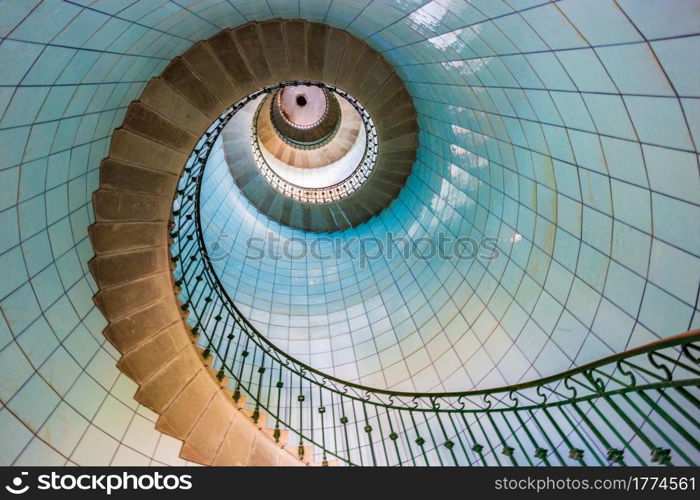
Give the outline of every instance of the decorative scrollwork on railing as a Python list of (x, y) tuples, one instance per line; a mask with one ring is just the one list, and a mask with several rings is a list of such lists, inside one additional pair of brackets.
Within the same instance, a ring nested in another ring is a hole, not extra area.
[(353, 97), (346, 92), (335, 87), (317, 82), (292, 82), (291, 83), (318, 86), (344, 99), (353, 106), (362, 120), (365, 138), (365, 146), (362, 157), (353, 171), (345, 179), (328, 186), (315, 188), (302, 186), (289, 182), (277, 173), (268, 163), (261, 149), (256, 128), (261, 107), (257, 108), (253, 121), (254, 126), (251, 132), (251, 144), (256, 165), (263, 177), (275, 190), (288, 197), (301, 202), (316, 204), (330, 203), (342, 200), (359, 189), (371, 175), (376, 164), (378, 152), (378, 136), (373, 120), (365, 108)]
[[(210, 153), (216, 148), (220, 133), (234, 114), (259, 96), (273, 91), (279, 86), (270, 86), (248, 96), (217, 119), (201, 138), (186, 165), (177, 190), (170, 233), (173, 239), (172, 260), (176, 265), (175, 282), (181, 291), (182, 305), (205, 356), (210, 357), (216, 374), (226, 379), (236, 401), (243, 395), (256, 420), (265, 411), (274, 438), (279, 441), (284, 430), (290, 434), (290, 447), (312, 445), (320, 461), (334, 460), (346, 465), (498, 465), (505, 459), (515, 464), (537, 457), (538, 463), (579, 464), (695, 464), (700, 448), (694, 433), (700, 426), (700, 373), (697, 355), (700, 332), (694, 331), (634, 349), (555, 375), (511, 386), (454, 393), (417, 393), (382, 390), (348, 382), (317, 370), (288, 355), (264, 337), (236, 307), (217, 276), (206, 247), (199, 218), (200, 191)], [(546, 450), (538, 442), (552, 442)]]
[(671, 370), (664, 364), (656, 361), (655, 357), (659, 354), (653, 351), (647, 354), (648, 360), (654, 367), (663, 371), (665, 375), (665, 380), (670, 382), (673, 378)]

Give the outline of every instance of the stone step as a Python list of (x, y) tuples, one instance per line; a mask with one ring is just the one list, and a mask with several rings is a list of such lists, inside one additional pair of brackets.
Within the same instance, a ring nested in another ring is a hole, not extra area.
[(210, 376), (202, 369), (190, 380), (186, 383), (180, 392), (176, 394), (172, 401), (165, 406), (156, 423), (156, 429), (180, 440), (185, 439), (217, 391), (215, 385), (211, 384)]
[(228, 106), (239, 100), (243, 97), (241, 90), (236, 87), (221, 63), (212, 50), (208, 43), (201, 41), (195, 44), (183, 54), (182, 58), (185, 62), (212, 93), (215, 94), (219, 101)]
[(230, 403), (221, 391), (217, 391), (212, 398), (206, 408), (184, 440), (180, 455), (182, 459), (193, 461), (205, 465), (212, 465), (233, 420), (240, 417), (231, 412)]
[(179, 175), (188, 157), (188, 153), (184, 153), (144, 137), (122, 127), (113, 132), (110, 146), (109, 159), (124, 160), (132, 164), (148, 167), (152, 169)]
[[(356, 94), (362, 87), (364, 82), (370, 74), (372, 74), (376, 66), (382, 59), (381, 55), (367, 46), (365, 46), (357, 62), (355, 70), (348, 76), (346, 88), (355, 89)], [(359, 99), (360, 95), (354, 95), (354, 97)]]
[(177, 356), (180, 351), (189, 346), (192, 342), (186, 333), (181, 322), (177, 321), (156, 334), (151, 336), (146, 340), (138, 344), (130, 350), (123, 354), (117, 365), (120, 370), (130, 378), (139, 384), (143, 383), (161, 368)]
[(99, 290), (95, 296), (94, 301), (102, 313), (110, 322), (120, 319), (166, 298), (172, 299), (172, 278), (169, 271), (162, 272), (121, 285)]
[(130, 105), (127, 110), (122, 127), (137, 134), (148, 138), (156, 142), (188, 155), (192, 150), (199, 137), (187, 131), (149, 107), (145, 104), (138, 101), (134, 101)]
[(153, 222), (103, 222), (92, 224), (88, 230), (94, 251), (98, 255), (168, 245), (168, 233), (161, 223)]
[(260, 33), (260, 40), (265, 54), (275, 81), (283, 81), (289, 78), (290, 71), (282, 23), (281, 19), (273, 19), (264, 21), (258, 23), (258, 29)]
[(257, 466), (272, 465), (298, 466), (302, 463), (285, 450), (279, 447), (271, 438), (259, 431), (250, 432), (251, 423), (240, 413), (234, 417), (212, 464), (217, 465), (246, 465)]
[(233, 38), (237, 44), (244, 60), (259, 88), (269, 85), (275, 82), (273, 75), (262, 44), (262, 38), (257, 23), (252, 22), (236, 28), (232, 31)]
[(338, 75), (346, 46), (348, 42), (348, 36), (346, 32), (332, 28), (328, 30), (327, 37), (323, 71), (321, 80), (329, 84), (337, 84)]
[(246, 95), (251, 93), (258, 88), (257, 82), (249, 67), (248, 68), (239, 48), (232, 37), (231, 30), (222, 30), (206, 42), (225, 70), (229, 78), (241, 92), (241, 95)]
[(403, 135), (387, 139), (382, 142), (382, 148), (384, 153), (408, 150), (415, 150), (418, 145), (418, 138), (414, 131), (410, 130)]
[(306, 43), (306, 23), (301, 20), (285, 20), (282, 24), (286, 44), (289, 69), (289, 75), (288, 80), (300, 80), (305, 78), (307, 64)]
[(97, 222), (147, 221), (159, 221), (164, 222), (170, 219), (172, 201), (170, 197), (104, 189), (100, 189), (93, 194), (93, 203), (95, 218)]
[(93, 257), (88, 264), (91, 272), (100, 288), (105, 289), (151, 275), (160, 272), (169, 262), (169, 253), (166, 247), (154, 247), (126, 252), (105, 254)]
[(360, 90), (356, 92), (355, 97), (361, 102), (368, 102), (388, 81), (393, 72), (390, 64), (380, 57), (375, 63), (371, 70), (366, 73), (366, 77), (359, 87)]
[(325, 56), (329, 29), (327, 25), (314, 23), (308, 23), (306, 35), (307, 79), (320, 81), (323, 77), (325, 65)]
[(212, 119), (208, 117), (189, 101), (182, 94), (158, 76), (150, 80), (146, 87), (139, 98), (140, 101), (189, 132), (195, 135), (201, 134), (201, 131), (206, 129), (211, 124)]
[(363, 54), (367, 49), (367, 44), (355, 37), (347, 37), (342, 60), (337, 75), (335, 84), (342, 89), (352, 89), (351, 84), (352, 80), (356, 75), (359, 70), (358, 65)]
[(384, 82), (370, 97), (362, 101), (363, 104), (373, 117), (382, 118), (377, 112), (384, 102), (385, 102), (404, 88), (401, 79), (395, 73), (388, 77)]
[(173, 173), (154, 170), (133, 164), (125, 160), (106, 158), (100, 164), (100, 186), (105, 189), (172, 197), (179, 181), (179, 177)]
[(380, 109), (379, 121), (375, 122), (378, 126), (378, 133), (387, 136), (387, 129), (397, 124), (410, 120), (416, 123), (416, 116), (411, 106), (403, 100), (404, 96), (402, 92), (398, 92), (384, 103)]
[(284, 197), (276, 192), (271, 201), (269, 201), (268, 209), (267, 213), (275, 220), (280, 220), (282, 214), (284, 203)]
[[(160, 414), (198, 373), (203, 371), (203, 364), (192, 348), (182, 348), (176, 356), (155, 372), (151, 374), (149, 378), (142, 382), (134, 397), (137, 401), (156, 413)], [(214, 388), (217, 386), (209, 381), (210, 385)]]
[(173, 323), (180, 321), (180, 316), (172, 305), (172, 300), (168, 297), (144, 307), (116, 321), (111, 322), (105, 330), (104, 335), (120, 353), (127, 352)]
[(198, 77), (182, 58), (176, 57), (168, 65), (162, 73), (160, 77), (205, 115), (213, 121), (223, 110), (225, 106), (217, 97)]

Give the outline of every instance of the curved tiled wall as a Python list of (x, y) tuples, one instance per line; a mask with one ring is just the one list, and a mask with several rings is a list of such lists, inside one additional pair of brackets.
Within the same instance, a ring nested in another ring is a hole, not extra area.
[[(98, 185), (97, 168), (108, 149), (111, 130), (121, 123), (126, 106), (173, 57), (222, 28), (269, 17), (299, 17), (336, 26), (366, 40), (393, 64), (414, 99), (421, 131), (418, 162), (398, 201), (384, 215), (355, 230), (363, 234), (383, 234), (387, 228), (432, 235), (437, 231), (499, 237), (502, 258), (460, 266), (444, 262), (378, 263), (364, 272), (346, 261), (327, 268), (338, 272), (319, 287), (313, 266), (274, 275), (248, 261), (236, 297), (246, 306), (245, 292), (284, 307), (308, 303), (307, 320), (321, 321), (330, 311), (314, 314), (323, 302), (341, 312), (332, 320), (357, 334), (326, 327), (308, 329), (324, 352), (339, 349), (346, 363), (323, 355), (311, 361), (373, 385), (465, 388), (530, 378), (700, 325), (697, 312), (700, 260), (697, 143), (700, 139), (699, 62), (700, 11), (696, 1), (598, 1), (594, 11), (586, 1), (534, 2), (375, 1), (371, 2), (203, 1), (186, 8), (170, 1), (8, 1), (0, 3), (0, 268), (4, 273), (0, 288), (0, 457), (2, 463), (39, 464), (178, 463), (179, 442), (153, 431), (154, 414), (133, 403), (134, 385), (114, 368), (118, 355), (100, 334), (105, 323), (90, 300), (96, 289), (86, 266), (92, 255), (86, 229), (92, 221), (90, 195)], [(278, 228), (249, 211), (248, 232)], [(269, 334), (284, 344), (301, 332), (276, 327)], [(302, 337), (289, 351), (309, 355), (312, 343)], [(212, 208), (223, 207), (223, 196), (211, 195)], [(264, 326), (273, 321), (256, 313), (250, 316)]]
[[(476, 6), (449, 12), (433, 2), (371, 37), (401, 74), (416, 103), (421, 133), (418, 160), (405, 188), (389, 209), (357, 228), (331, 235), (335, 242), (281, 226), (260, 215), (240, 196), (222, 164), (212, 164), (211, 182), (205, 184), (208, 236), (227, 257), (216, 264), (235, 301), (265, 334), (286, 351), (317, 368), (368, 386), (408, 391), (456, 391), (510, 384), (550, 375), (622, 350), (696, 327), (700, 240), (700, 181), (696, 156), (698, 65), (681, 57), (700, 47), (695, 37), (675, 38), (693, 28), (669, 22), (680, 13), (662, 12), (668, 22), (645, 25), (652, 2), (598, 3), (600, 22), (589, 24), (590, 3), (562, 2), (507, 15), (506, 11), (481, 12)], [(372, 259), (363, 270), (357, 244), (347, 253), (333, 254), (339, 245), (365, 237), (369, 257), (378, 251), (373, 241), (386, 242), (387, 232), (395, 239), (438, 240), (443, 233), (448, 258), (412, 256), (404, 261), (397, 245), (393, 255)], [(497, 238), (498, 258), (461, 260), (450, 254), (449, 237)], [(492, 22), (482, 22), (480, 15), (501, 15)], [(270, 253), (270, 238), (281, 240)]]

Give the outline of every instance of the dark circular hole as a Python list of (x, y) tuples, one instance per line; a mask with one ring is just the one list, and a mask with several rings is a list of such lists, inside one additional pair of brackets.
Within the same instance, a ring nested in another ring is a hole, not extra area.
[(307, 103), (307, 101), (304, 95), (299, 95), (296, 97), (296, 101), (297, 105), (301, 106), (305, 106)]

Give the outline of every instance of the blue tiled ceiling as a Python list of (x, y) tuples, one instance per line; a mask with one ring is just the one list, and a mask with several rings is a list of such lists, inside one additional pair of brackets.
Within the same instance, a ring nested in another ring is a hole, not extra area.
[[(699, 325), (697, 306), (700, 277), (700, 182), (697, 147), (700, 136), (700, 4), (695, 0), (452, 1), (206, 0), (195, 2), (112, 0), (0, 0), (0, 309), (0, 462), (19, 464), (62, 463), (95, 464), (179, 463), (177, 442), (153, 430), (154, 415), (133, 402), (134, 387), (114, 366), (117, 354), (100, 335), (105, 322), (90, 300), (96, 289), (85, 264), (92, 256), (86, 230), (91, 221), (90, 195), (97, 185), (97, 169), (128, 104), (171, 58), (224, 27), (272, 17), (300, 17), (346, 29), (382, 52), (403, 78), (419, 113), (420, 147), (414, 173), (395, 204), (380, 217), (344, 235), (383, 235), (387, 230), (419, 236), (439, 233), (498, 237), (501, 257), (490, 262), (374, 261), (366, 271), (345, 260), (329, 263), (241, 262), (232, 258), (219, 265), (236, 299), (271, 338), (317, 366), (375, 386), (427, 389), (480, 387), (536, 377)], [(247, 236), (270, 231), (310, 238), (272, 224), (249, 209), (245, 218), (225, 210), (244, 205), (235, 192), (210, 190), (208, 215), (219, 213), (210, 229), (241, 227), (234, 235), (234, 256)], [(209, 173), (224, 180), (220, 164)]]

